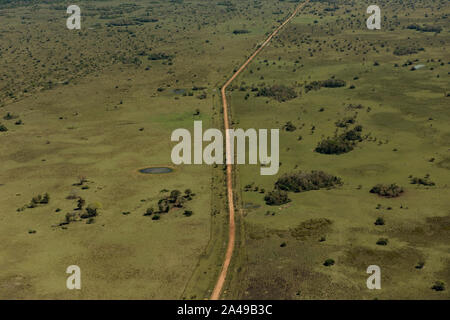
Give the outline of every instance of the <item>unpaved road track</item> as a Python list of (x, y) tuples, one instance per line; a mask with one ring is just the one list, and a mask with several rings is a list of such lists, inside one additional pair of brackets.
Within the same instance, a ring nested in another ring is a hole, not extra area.
[[(211, 296), (210, 300), (219, 300), (226, 278), (233, 253), (235, 244), (235, 214), (232, 179), (232, 164), (227, 164), (227, 196), (229, 211), (229, 235), (228, 244), (222, 269)], [(223, 107), (224, 127), (226, 134), (226, 158), (231, 160), (231, 143), (228, 128), (230, 130), (228, 114), (228, 107), (226, 95), (226, 89), (234, 80), (271, 41), (273, 37), (277, 35), (281, 29), (293, 19), (298, 13), (310, 0), (307, 0), (297, 6), (293, 13), (273, 32), (270, 35), (265, 41), (247, 60), (233, 75), (225, 84), (222, 88), (221, 91)]]

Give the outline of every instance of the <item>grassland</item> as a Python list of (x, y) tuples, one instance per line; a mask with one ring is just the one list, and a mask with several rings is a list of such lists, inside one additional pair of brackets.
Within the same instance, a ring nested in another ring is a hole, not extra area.
[[(1, 77), (0, 104), (1, 122), (9, 131), (1, 132), (0, 213), (2, 236), (0, 250), (0, 295), (2, 299), (100, 298), (153, 299), (204, 298), (209, 296), (221, 264), (226, 224), (222, 169), (205, 166), (180, 166), (168, 175), (140, 175), (138, 169), (153, 166), (171, 166), (171, 131), (177, 128), (192, 128), (194, 120), (203, 120), (205, 126), (220, 126), (220, 107), (217, 90), (223, 80), (256, 45), (270, 25), (277, 24), (272, 11), (289, 10), (289, 3), (264, 3), (264, 8), (244, 10), (250, 4), (237, 2), (206, 4), (201, 1), (135, 1), (124, 4), (118, 1), (79, 1), (82, 12), (82, 30), (66, 29), (66, 2), (1, 1), (0, 6), (0, 70)], [(174, 209), (157, 221), (143, 215), (149, 207), (157, 207), (157, 200), (166, 194), (161, 190), (190, 189), (197, 195), (189, 205), (194, 214), (186, 218), (181, 210)], [(100, 215), (88, 224), (84, 221), (58, 226), (76, 208), (78, 196), (88, 203), (101, 203)], [(74, 263), (82, 269), (83, 288), (80, 292), (66, 290), (66, 268)], [(50, 203), (22, 210), (35, 195), (50, 193)], [(250, 33), (239, 35), (232, 33), (237, 27), (250, 29)], [(76, 185), (81, 175), (87, 179), (84, 188)]]
[[(238, 166), (243, 232), (245, 236), (225, 298), (250, 299), (449, 299), (448, 290), (436, 291), (431, 288), (436, 281), (450, 283), (449, 226), (450, 175), (448, 168), (450, 134), (448, 104), (450, 57), (448, 53), (448, 16), (450, 8), (445, 2), (418, 1), (414, 2), (382, 1), (382, 30), (370, 32), (365, 26), (367, 2), (363, 1), (351, 8), (345, 1), (313, 1), (286, 29), (246, 72), (238, 79), (230, 98), (235, 126), (243, 128), (279, 128), (282, 132), (280, 138), (280, 171), (277, 177), (260, 177), (256, 166)], [(323, 170), (342, 179), (344, 185), (329, 189), (287, 194), (292, 202), (277, 206), (268, 206), (264, 201), (264, 194), (272, 190), (278, 177), (289, 172)], [(328, 137), (338, 136), (357, 125), (362, 126), (362, 138), (350, 152), (337, 155), (315, 153), (317, 144)], [(257, 91), (274, 85), (293, 88), (299, 97), (282, 102), (276, 98), (258, 96)], [(369, 192), (376, 184), (396, 183), (404, 188), (404, 193), (394, 198), (381, 197)], [(368, 290), (366, 286), (368, 265), (379, 265), (382, 271), (382, 290)], [(338, 79), (346, 81), (345, 87), (309, 90), (311, 82)], [(413, 23), (442, 27), (442, 32), (423, 32), (406, 28)], [(436, 185), (430, 186), (411, 184), (411, 178), (428, 176)], [(418, 49), (414, 54), (398, 55), (397, 48)], [(343, 119), (353, 119), (355, 123), (342, 128)], [(334, 266), (323, 266), (326, 259), (334, 259)], [(380, 239), (389, 239), (386, 246), (378, 245)], [(421, 64), (426, 66), (415, 70), (411, 68)], [(374, 224), (380, 217), (384, 224)]]
[[(203, 120), (204, 127), (222, 127), (219, 89), (232, 73), (297, 4), (289, 1), (91, 1), (78, 1), (82, 11), (82, 28), (79, 32), (65, 28), (67, 14), (65, 1), (0, 1), (0, 122), (9, 130), (0, 133), (0, 299), (208, 299), (220, 269), (226, 244), (227, 224), (224, 170), (221, 166), (178, 166), (173, 173), (162, 175), (141, 175), (138, 169), (154, 166), (172, 166), (170, 134), (176, 128), (193, 128), (193, 120)], [(224, 298), (326, 299), (448, 298), (448, 289), (439, 293), (430, 289), (435, 280), (450, 285), (449, 228), (449, 102), (448, 3), (441, 1), (418, 1), (414, 4), (383, 0), (382, 12), (386, 17), (379, 32), (365, 29), (367, 2), (357, 3), (313, 1), (273, 42), (237, 81), (230, 98), (233, 126), (241, 128), (282, 128), (289, 120), (297, 129), (281, 133), (280, 175), (294, 171), (322, 170), (342, 178), (344, 185), (333, 189), (290, 194), (291, 203), (276, 207), (265, 205), (264, 192), (271, 191), (278, 177), (261, 177), (256, 166), (236, 166), (238, 245)], [(354, 116), (366, 136), (349, 154), (325, 155), (314, 152), (319, 141), (345, 131), (334, 123)], [(173, 189), (191, 189), (196, 195), (186, 206), (195, 213), (187, 218), (181, 209), (174, 209), (157, 220), (143, 214)], [(85, 220), (60, 226), (67, 213), (75, 212), (78, 196), (88, 203), (101, 203), (99, 214), (89, 225)], [(299, 96), (283, 103), (268, 97), (256, 97), (251, 87), (262, 88), (276, 85), (292, 87)], [(399, 198), (381, 198), (368, 191), (377, 184), (398, 183), (406, 190)], [(377, 263), (382, 269), (382, 291), (366, 290), (366, 267)], [(82, 291), (71, 291), (66, 289), (66, 267), (76, 263), (82, 270)], [(346, 80), (346, 87), (306, 91), (307, 84), (332, 78)], [(411, 23), (439, 25), (444, 29), (439, 34), (407, 29)], [(32, 197), (49, 192), (51, 202), (24, 209)], [(435, 186), (412, 185), (410, 176), (424, 178), (428, 173)], [(398, 48), (417, 49), (417, 53), (399, 56), (392, 53)], [(375, 245), (380, 238), (389, 238), (388, 246)], [(336, 261), (330, 268), (322, 265), (329, 257)], [(380, 216), (386, 221), (382, 227), (373, 224)], [(421, 63), (427, 67), (414, 71), (410, 68)], [(77, 185), (81, 176), (88, 180), (81, 186)]]

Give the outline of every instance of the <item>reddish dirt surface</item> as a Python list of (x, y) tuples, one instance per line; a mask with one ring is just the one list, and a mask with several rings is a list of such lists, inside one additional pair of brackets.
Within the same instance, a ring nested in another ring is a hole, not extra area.
[[(235, 246), (235, 211), (233, 195), (232, 174), (232, 164), (227, 164), (227, 196), (229, 211), (229, 236), (227, 248), (221, 272), (215, 286), (210, 299), (215, 300), (219, 299), (225, 282)], [(271, 41), (273, 37), (277, 35), (281, 29), (293, 19), (298, 13), (310, 0), (307, 0), (297, 6), (293, 13), (275, 30), (271, 34), (265, 41), (246, 61), (233, 75), (225, 84), (222, 88), (221, 91), (223, 107), (224, 123), (224, 127), (226, 134), (226, 158), (231, 159), (231, 144), (228, 129), (230, 129), (229, 123), (228, 106), (226, 95), (226, 90), (233, 81)]]

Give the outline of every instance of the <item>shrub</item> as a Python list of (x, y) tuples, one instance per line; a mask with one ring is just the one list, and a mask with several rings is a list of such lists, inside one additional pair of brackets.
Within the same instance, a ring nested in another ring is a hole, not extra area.
[(394, 183), (395, 184), (387, 185), (377, 184), (377, 185), (373, 187), (370, 191), (370, 193), (374, 193), (379, 195), (380, 196), (390, 198), (398, 197), (399, 196), (404, 192), (403, 188)]
[(422, 178), (415, 177), (411, 178), (411, 184), (415, 184), (427, 186), (435, 186), (435, 184), (434, 182), (429, 180), (430, 179), (426, 177)]
[(424, 267), (425, 263), (426, 262), (420, 262), (414, 267), (417, 269), (422, 269)]
[(10, 112), (6, 112), (8, 113), (2, 118), (5, 120), (11, 120), (17, 118), (17, 116), (10, 113)]
[(335, 123), (337, 127), (343, 128), (347, 128), (350, 124), (354, 124), (355, 123), (355, 119), (352, 117), (348, 117), (341, 120), (339, 120)]
[(50, 197), (48, 193), (45, 193), (44, 196), (40, 195), (40, 194), (32, 198), (29, 205), (26, 207), (30, 208), (34, 208), (38, 206), (40, 204), (48, 204), (50, 200)]
[(416, 24), (412, 24), (407, 26), (407, 29), (415, 30), (425, 32), (434, 32), (439, 33), (442, 31), (442, 27), (438, 26), (427, 26), (429, 25), (420, 26)]
[(188, 217), (192, 216), (193, 215), (193, 211), (189, 210), (185, 210), (184, 213), (185, 216)]
[(45, 193), (43, 197), (41, 199), (39, 203), (42, 204), (48, 204), (50, 200), (50, 197), (48, 193)]
[(310, 84), (305, 85), (305, 91), (308, 92), (312, 90), (319, 90), (322, 86), (322, 85), (321, 81), (313, 81), (309, 83)]
[(338, 155), (350, 152), (354, 149), (354, 144), (349, 141), (345, 139), (342, 137), (335, 137), (333, 138), (328, 138), (319, 142), (318, 146), (316, 147), (315, 151), (322, 154), (334, 154)]
[(192, 198), (194, 195), (194, 194), (191, 189), (186, 189), (184, 192), (185, 196), (184, 194), (184, 198), (186, 198), (188, 200), (192, 200)]
[(356, 141), (361, 142), (362, 140), (361, 132), (362, 128), (361, 126), (358, 126), (354, 129), (346, 132), (340, 137), (343, 139), (347, 141)]
[(376, 243), (378, 245), (386, 246), (388, 243), (388, 239), (384, 238), (380, 238)]
[(148, 208), (144, 214), (144, 216), (152, 216), (150, 215), (154, 214), (154, 209), (152, 208)]
[(288, 203), (291, 201), (288, 197), (287, 193), (281, 190), (277, 189), (276, 189), (271, 192), (267, 193), (264, 198), (265, 201), (267, 205), (280, 205)]
[(422, 51), (425, 49), (421, 48), (403, 47), (397, 47), (393, 52), (393, 54), (398, 56), (414, 54), (419, 53), (417, 52)]
[(180, 197), (181, 193), (179, 190), (174, 190), (172, 191), (171, 192), (169, 198), (170, 202), (176, 202), (176, 200)]
[(96, 217), (97, 216), (100, 209), (101, 209), (101, 205), (98, 203), (92, 203), (94, 204), (89, 204), (86, 208), (86, 212), (80, 216), (83, 219)]
[(72, 213), (67, 213), (65, 216), (65, 221), (61, 224), (68, 224), (72, 222), (79, 221), (79, 216), (74, 212), (70, 212)]
[(171, 207), (168, 200), (164, 198), (165, 199), (160, 199), (158, 203), (158, 208), (160, 213), (165, 213), (169, 212), (169, 211)]
[[(158, 202), (158, 207), (159, 213), (168, 213), (171, 209), (175, 207), (179, 208), (183, 208), (185, 202), (188, 201), (192, 200), (193, 196), (195, 196), (195, 195), (190, 189), (186, 189), (184, 193), (184, 195), (182, 195), (181, 191), (177, 190), (172, 190), (168, 196), (161, 198)], [(165, 193), (169, 190), (164, 190)]]
[(441, 281), (436, 281), (432, 287), (433, 290), (438, 291), (444, 291), (445, 289), (445, 283)]
[(328, 259), (322, 264), (327, 267), (330, 266), (334, 265), (335, 263), (336, 262), (332, 259)]
[(296, 128), (292, 123), (291, 121), (288, 121), (283, 127), (284, 130), (288, 132), (292, 132), (296, 130)]
[(243, 29), (236, 29), (238, 30), (234, 30), (233, 33), (234, 34), (236, 35), (241, 34), (246, 34), (250, 32), (250, 31)]
[(154, 221), (159, 220), (160, 220), (160, 215), (157, 214), (153, 216), (152, 219), (152, 220), (156, 220)]
[(290, 100), (291, 100), (297, 97), (297, 94), (293, 88), (290, 88), (283, 85), (274, 85), (271, 87), (265, 87), (258, 90), (257, 96), (270, 97), (280, 102), (284, 102)]
[(153, 53), (148, 56), (148, 60), (164, 60), (172, 58), (172, 56), (164, 53)]
[(375, 221), (375, 225), (380, 226), (385, 225), (385, 220), (381, 217), (380, 217)]
[(7, 127), (2, 124), (0, 124), (0, 132), (4, 132), (8, 131)]
[(323, 87), (326, 88), (332, 88), (345, 87), (347, 83), (343, 80), (335, 79), (326, 79), (328, 80), (320, 81), (313, 81), (306, 85), (305, 86), (305, 91), (308, 92), (312, 90), (317, 90)]
[(346, 82), (344, 80), (334, 79), (327, 79), (329, 80), (322, 81), (321, 86), (327, 88), (335, 88), (342, 87), (346, 86)]

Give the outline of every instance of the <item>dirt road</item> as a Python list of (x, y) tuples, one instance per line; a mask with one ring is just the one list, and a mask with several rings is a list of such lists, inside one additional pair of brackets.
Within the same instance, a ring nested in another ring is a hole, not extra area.
[[(233, 194), (232, 173), (232, 164), (227, 164), (227, 196), (229, 211), (229, 237), (228, 244), (222, 269), (211, 296), (210, 300), (219, 300), (227, 275), (233, 253), (235, 244), (235, 211)], [(273, 37), (277, 35), (281, 29), (293, 19), (297, 14), (310, 0), (307, 0), (297, 6), (293, 13), (275, 30), (270, 35), (265, 41), (247, 60), (233, 75), (225, 84), (222, 88), (221, 91), (223, 107), (224, 123), (224, 127), (226, 134), (226, 158), (230, 160), (231, 150), (231, 143), (228, 128), (230, 130), (228, 112), (228, 107), (226, 95), (226, 89), (234, 80), (271, 41)]]

